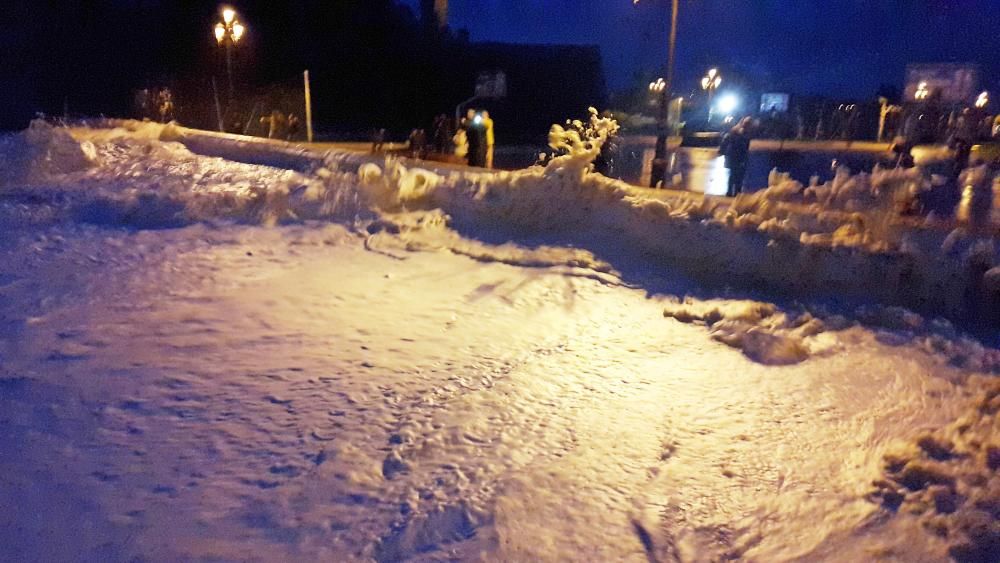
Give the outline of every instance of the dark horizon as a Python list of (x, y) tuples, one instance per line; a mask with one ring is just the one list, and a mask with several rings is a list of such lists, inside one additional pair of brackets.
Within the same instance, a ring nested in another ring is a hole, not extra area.
[[(853, 0), (831, 0), (819, 6), (788, 0), (734, 3), (726, 0), (681, 0), (675, 91), (687, 94), (710, 66), (722, 69), (725, 85), (743, 84), (753, 89), (871, 101), (883, 85), (901, 90), (907, 63), (968, 62), (981, 66), (981, 89), (996, 90), (1000, 82), (1000, 12), (987, 0), (864, 3)], [(8, 0), (0, 27), (0, 47), (6, 55), (0, 63), (0, 128), (22, 127), (34, 112), (58, 113), (119, 114), (128, 103), (129, 90), (174, 79), (219, 75), (221, 57), (210, 32), (220, 5), (216, 0), (120, 0), (99, 4), (44, 4), (30, 0)], [(368, 93), (360, 99), (344, 101), (405, 127), (413, 121), (413, 115), (445, 111), (443, 100), (462, 99), (471, 88), (466, 70), (456, 71), (451, 59), (464, 57), (461, 38), (443, 47), (422, 37), (418, 0), (331, 3), (309, 0), (276, 4), (259, 0), (231, 2), (244, 16), (249, 30), (238, 65), (253, 61), (240, 69), (244, 79), (258, 84), (292, 82), (303, 68), (324, 68)], [(650, 79), (664, 74), (669, 0), (643, 0), (636, 6), (629, 0), (452, 0), (449, 5), (451, 35), (476, 42), (599, 45), (608, 93), (641, 90)], [(542, 94), (557, 97), (566, 87)]]

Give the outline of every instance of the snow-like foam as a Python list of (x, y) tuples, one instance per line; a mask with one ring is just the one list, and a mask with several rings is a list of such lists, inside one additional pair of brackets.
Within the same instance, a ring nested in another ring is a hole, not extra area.
[(42, 182), (54, 176), (86, 170), (97, 165), (99, 160), (97, 151), (93, 143), (86, 141), (80, 142), (76, 140), (64, 129), (54, 127), (41, 120), (34, 120), (26, 130), (0, 139), (0, 187), (15, 182)]
[[(477, 171), (344, 151), (316, 154), (294, 145), (132, 122), (116, 122), (111, 129), (74, 129), (73, 134), (39, 123), (17, 138), (17, 146), (45, 147), (19, 163), (21, 183), (31, 184), (23, 172), (51, 162), (45, 185), (34, 191), (53, 190), (74, 203), (75, 216), (89, 221), (157, 227), (220, 219), (269, 224), (289, 220), (320, 219), (348, 221), (407, 211), (441, 211), (442, 220), (468, 234), (485, 229), (524, 233), (565, 233), (583, 245), (605, 236), (652, 254), (703, 281), (761, 287), (804, 298), (837, 295), (848, 299), (911, 307), (925, 314), (997, 322), (988, 305), (1000, 299), (996, 273), (985, 275), (999, 264), (996, 241), (987, 231), (961, 226), (952, 232), (900, 216), (900, 208), (931, 183), (919, 170), (876, 170), (871, 174), (850, 175), (841, 170), (831, 181), (804, 186), (775, 171), (766, 190), (729, 200), (679, 192), (663, 192), (654, 198), (643, 197), (626, 184), (594, 173), (592, 163), (615, 124), (592, 113), (589, 122), (553, 127), (549, 142), (557, 154), (541, 165), (518, 171)], [(4, 159), (20, 152), (6, 149)]]
[(883, 477), (874, 482), (875, 488), (868, 498), (883, 505), (891, 516), (898, 512), (897, 518), (916, 518), (927, 532), (947, 541), (947, 552), (955, 561), (993, 561), (1000, 552), (1000, 481), (997, 476), (1000, 465), (1000, 389), (1000, 380), (978, 380), (972, 384), (982, 389), (962, 417), (945, 427), (924, 433), (911, 442), (903, 443), (885, 455), (883, 462)]

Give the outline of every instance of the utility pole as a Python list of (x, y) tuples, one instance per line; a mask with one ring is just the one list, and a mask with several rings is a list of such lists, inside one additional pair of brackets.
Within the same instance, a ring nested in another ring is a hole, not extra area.
[(310, 81), (309, 71), (305, 69), (304, 74), (305, 111), (305, 115), (307, 131), (307, 141), (312, 144), (313, 141), (313, 132), (312, 107)]

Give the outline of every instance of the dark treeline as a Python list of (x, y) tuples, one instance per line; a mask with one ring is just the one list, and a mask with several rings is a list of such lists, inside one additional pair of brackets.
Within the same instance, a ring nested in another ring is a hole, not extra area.
[[(233, 59), (237, 99), (275, 84), (295, 88), (303, 69), (311, 70), (317, 128), (356, 133), (380, 126), (397, 133), (428, 124), (436, 113), (452, 114), (457, 103), (471, 96), (478, 72), (503, 67), (509, 76), (511, 99), (496, 103), (495, 111), (509, 115), (507, 138), (543, 135), (550, 122), (583, 113), (587, 105), (602, 103), (604, 94), (599, 53), (594, 49), (509, 48), (470, 44), (465, 34), (421, 24), (420, 15), (392, 0), (241, 0), (232, 2), (248, 30)], [(0, 19), (0, 128), (22, 128), (35, 113), (82, 115), (132, 115), (133, 93), (138, 89), (168, 86), (175, 90), (178, 107), (211, 107), (211, 76), (224, 91), (226, 80), (224, 51), (216, 43), (211, 29), (220, 18), (218, 1), (173, 0), (5, 0)], [(212, 126), (203, 110), (187, 114), (193, 126)], [(543, 104), (538, 92), (559, 98)]]

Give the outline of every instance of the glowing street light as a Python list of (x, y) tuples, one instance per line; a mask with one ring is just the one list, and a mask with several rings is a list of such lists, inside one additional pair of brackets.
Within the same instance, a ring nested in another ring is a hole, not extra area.
[(722, 84), (722, 78), (717, 69), (713, 68), (708, 71), (706, 76), (702, 78), (701, 83), (703, 89), (709, 91), (710, 93), (717, 89)]
[(711, 122), (713, 111), (712, 103), (715, 92), (722, 83), (722, 78), (718, 71), (716, 68), (711, 68), (708, 72), (701, 80), (702, 89), (707, 91), (708, 95), (708, 108), (709, 106), (708, 121)]
[(658, 78), (657, 80), (649, 84), (649, 90), (652, 94), (661, 95), (666, 89), (667, 85), (663, 78)]
[(985, 91), (980, 93), (975, 102), (975, 107), (981, 109), (986, 107), (989, 103), (989, 92)]
[(917, 100), (924, 100), (928, 98), (930, 93), (927, 81), (923, 81), (918, 84), (914, 97)]
[(245, 26), (238, 21), (236, 11), (231, 7), (225, 6), (221, 8), (222, 21), (217, 23), (214, 27), (214, 34), (218, 44), (225, 47), (226, 51), (226, 58), (227, 72), (229, 84), (229, 96), (231, 100), (234, 96), (234, 91), (232, 71), (232, 50), (239, 42), (244, 35), (246, 30)]

